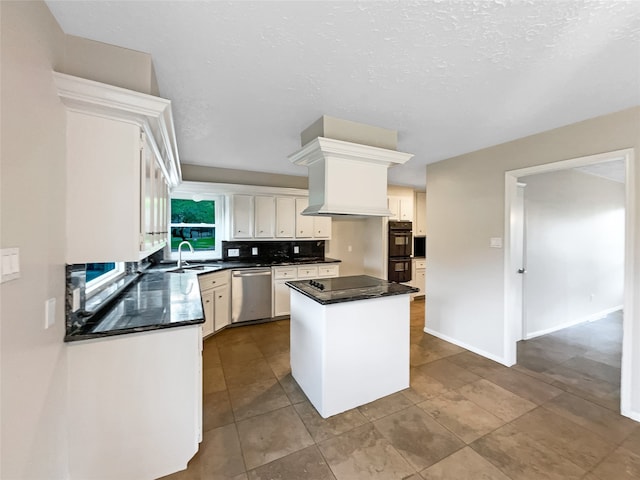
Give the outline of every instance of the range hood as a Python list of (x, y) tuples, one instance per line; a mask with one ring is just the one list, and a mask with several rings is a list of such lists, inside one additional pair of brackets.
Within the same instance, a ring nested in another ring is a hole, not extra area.
[(390, 166), (403, 164), (414, 155), (393, 150), (322, 137), (316, 137), (299, 150), (288, 157), (293, 164), (308, 166), (309, 186), (309, 207), (302, 211), (302, 215), (322, 216), (340, 216), (345, 215), (382, 217), (391, 215), (387, 203), (387, 171)]

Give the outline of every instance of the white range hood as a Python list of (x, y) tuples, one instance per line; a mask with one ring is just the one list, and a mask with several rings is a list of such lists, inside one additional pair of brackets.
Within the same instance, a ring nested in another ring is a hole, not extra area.
[(309, 173), (309, 206), (301, 214), (319, 216), (323, 215), (332, 216), (348, 215), (361, 216), (391, 216), (387, 203), (387, 170), (390, 166), (403, 164), (414, 155), (392, 150), (322, 137), (317, 137), (299, 150), (288, 157), (293, 164), (308, 166)]

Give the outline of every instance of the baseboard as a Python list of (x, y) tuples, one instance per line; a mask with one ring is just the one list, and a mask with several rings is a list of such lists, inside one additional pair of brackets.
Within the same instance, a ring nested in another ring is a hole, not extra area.
[(640, 422), (640, 412), (638, 412), (630, 410), (622, 410), (621, 415), (629, 418), (637, 422)]
[(511, 366), (505, 359), (494, 355), (481, 349), (475, 347), (448, 336), (441, 333), (425, 327), (423, 330), (424, 332), (451, 343), (484, 357), (506, 366)]
[(583, 323), (599, 320), (612, 313), (623, 309), (623, 305), (619, 305), (595, 313), (584, 317), (580, 318), (546, 329), (533, 332), (525, 335), (523, 340), (528, 340), (545, 335), (570, 327)]

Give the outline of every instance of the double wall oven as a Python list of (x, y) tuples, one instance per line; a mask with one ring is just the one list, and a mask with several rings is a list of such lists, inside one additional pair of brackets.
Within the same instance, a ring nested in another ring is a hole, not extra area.
[(399, 282), (407, 282), (411, 281), (411, 253), (413, 241), (412, 240), (412, 222), (408, 221), (389, 221), (388, 228), (388, 281)]

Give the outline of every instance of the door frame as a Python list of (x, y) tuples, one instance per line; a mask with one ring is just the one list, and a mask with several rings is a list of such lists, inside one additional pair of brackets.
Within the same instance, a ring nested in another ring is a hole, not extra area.
[(622, 362), (621, 367), (621, 414), (640, 421), (638, 412), (631, 412), (632, 391), (640, 389), (640, 385), (633, 385), (632, 371), (634, 358), (637, 353), (632, 343), (634, 326), (640, 330), (640, 322), (636, 321), (639, 325), (634, 325), (635, 314), (634, 309), (634, 248), (636, 216), (635, 207), (636, 190), (635, 181), (635, 163), (634, 148), (625, 149), (524, 168), (505, 172), (505, 235), (504, 266), (504, 310), (505, 314), (504, 343), (505, 360), (508, 365), (516, 364), (517, 357), (517, 342), (515, 338), (517, 315), (516, 308), (522, 308), (522, 304), (518, 303), (514, 289), (518, 287), (514, 275), (519, 267), (512, 255), (512, 243), (515, 239), (511, 225), (517, 191), (518, 178), (524, 176), (562, 170), (616, 160), (623, 160), (625, 164), (625, 221), (623, 327)]

